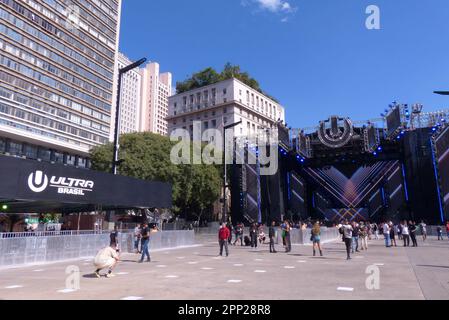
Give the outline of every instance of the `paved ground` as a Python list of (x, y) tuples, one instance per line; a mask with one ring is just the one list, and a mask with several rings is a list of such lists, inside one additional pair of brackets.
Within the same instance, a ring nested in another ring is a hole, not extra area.
[[(291, 254), (280, 253), (270, 254), (266, 245), (256, 251), (240, 247), (231, 247), (231, 256), (227, 258), (217, 257), (217, 246), (214, 237), (203, 236), (197, 240), (203, 246), (153, 253), (153, 263), (136, 264), (136, 255), (124, 255), (123, 260), (116, 270), (116, 278), (92, 278), (92, 262), (87, 260), (5, 270), (0, 270), (0, 299), (49, 299), (53, 300), (68, 299), (169, 299), (173, 300), (232, 299), (242, 300), (309, 299), (449, 299), (449, 241), (441, 242), (432, 239), (419, 248), (385, 248), (382, 241), (372, 241), (368, 252), (359, 253), (350, 261), (346, 261), (343, 243), (337, 242), (325, 245), (325, 258), (312, 258), (310, 247), (294, 246)], [(80, 290), (74, 291), (66, 286), (66, 268), (71, 265), (78, 266), (80, 271)], [(380, 290), (368, 290), (366, 286), (367, 267), (377, 265), (380, 271)]]

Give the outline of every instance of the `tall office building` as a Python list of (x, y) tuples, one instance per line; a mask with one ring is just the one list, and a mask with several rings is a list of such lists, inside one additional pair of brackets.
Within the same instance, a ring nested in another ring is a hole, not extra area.
[[(269, 129), (274, 127), (275, 123), (279, 120), (285, 121), (285, 110), (279, 103), (261, 93), (238, 80), (233, 78), (200, 88), (178, 94), (169, 98), (169, 116), (167, 117), (169, 130), (169, 134), (176, 129), (183, 129), (189, 131), (192, 138), (193, 136), (194, 122), (200, 122), (202, 133), (209, 129), (215, 129), (222, 130), (224, 125), (231, 124), (242, 120), (242, 123), (234, 128), (234, 137), (256, 135), (262, 129)], [(215, 137), (212, 135), (207, 139), (211, 140)]]
[(0, 95), (0, 153), (52, 162), (85, 167), (89, 165), (87, 159), (91, 148), (109, 141), (114, 113), (111, 107), (116, 90), (115, 82), (120, 20), (121, 0), (0, 0)]
[[(123, 134), (143, 131), (142, 130), (141, 104), (142, 88), (142, 77), (143, 69), (137, 68), (126, 73), (122, 76), (121, 91), (120, 116), (120, 133)], [(123, 68), (133, 63), (133, 62), (123, 54), (119, 52), (118, 65), (119, 69)], [(115, 105), (115, 100), (114, 101), (114, 107)]]
[(160, 68), (159, 63), (149, 63), (143, 71), (143, 82), (142, 113), (143, 124), (142, 125), (142, 130), (162, 135), (168, 135), (168, 130), (166, 118), (168, 115), (168, 100), (172, 93), (172, 73), (166, 73), (160, 74)]

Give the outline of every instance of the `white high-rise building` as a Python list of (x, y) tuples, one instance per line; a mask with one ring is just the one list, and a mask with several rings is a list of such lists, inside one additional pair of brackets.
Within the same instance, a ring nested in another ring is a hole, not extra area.
[(276, 122), (280, 120), (285, 121), (285, 109), (277, 102), (268, 97), (238, 80), (233, 78), (200, 88), (178, 94), (169, 98), (169, 116), (167, 117), (169, 135), (173, 130), (180, 129), (189, 130), (191, 138), (193, 135), (194, 121), (200, 121), (203, 132), (208, 129), (222, 129), (224, 124), (225, 125), (243, 121), (239, 126), (234, 127), (234, 137), (255, 135), (259, 130), (273, 128)]
[[(120, 133), (123, 134), (143, 131), (142, 130), (141, 104), (142, 90), (142, 77), (143, 69), (136, 68), (122, 75), (121, 91), (120, 114)], [(121, 69), (133, 63), (133, 62), (123, 54), (119, 52), (118, 63), (118, 68)]]
[(168, 100), (172, 93), (172, 74), (168, 72), (166, 73), (160, 74), (160, 67), (158, 63), (153, 62), (148, 64), (143, 70), (142, 101), (142, 125), (141, 127), (142, 131), (152, 132), (157, 134), (164, 135), (168, 135), (168, 130), (166, 118), (168, 115)]

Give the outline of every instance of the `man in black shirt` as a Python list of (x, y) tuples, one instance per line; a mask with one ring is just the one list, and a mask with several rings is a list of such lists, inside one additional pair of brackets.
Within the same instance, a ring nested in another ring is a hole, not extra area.
[(112, 247), (116, 247), (117, 249), (117, 251), (119, 251), (118, 242), (118, 235), (119, 237), (118, 227), (116, 226), (114, 226), (114, 230), (111, 232), (110, 237), (110, 246)]
[(140, 260), (139, 263), (143, 263), (146, 255), (147, 258), (147, 262), (151, 262), (151, 258), (149, 252), (150, 231), (150, 230), (148, 226), (148, 222), (143, 224), (141, 240), (141, 245), (142, 255)]
[(274, 220), (269, 228), (269, 232), (270, 246), (270, 253), (277, 253), (277, 251), (275, 249), (275, 244), (274, 239), (276, 234), (275, 229), (276, 222)]
[(410, 221), (409, 224), (410, 237), (412, 241), (413, 245), (413, 247), (418, 247), (418, 245), (416, 237), (417, 227), (415, 223), (415, 222)]

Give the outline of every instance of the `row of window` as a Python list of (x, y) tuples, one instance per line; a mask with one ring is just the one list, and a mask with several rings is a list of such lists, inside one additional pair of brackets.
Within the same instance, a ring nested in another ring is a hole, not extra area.
[(48, 105), (27, 97), (21, 94), (16, 93), (1, 87), (0, 88), (0, 97), (3, 97), (12, 101), (15, 101), (21, 104), (26, 108), (34, 112), (38, 111), (40, 113), (44, 112), (54, 119), (55, 117), (59, 117), (63, 121), (69, 121), (77, 125), (81, 125), (91, 130), (97, 131), (101, 134), (109, 133), (109, 126), (102, 125), (94, 121), (79, 117), (79, 116), (58, 108), (55, 108)]
[[(11, 85), (11, 86), (20, 88), (34, 95), (38, 96), (42, 98), (47, 99), (56, 104), (64, 106), (83, 113), (87, 115), (95, 118), (109, 124), (111, 120), (110, 116), (91, 109), (87, 107), (81, 105), (70, 100), (53, 93), (36, 85), (6, 73), (7, 72), (0, 71), (0, 80), (1, 80)], [(50, 110), (57, 110), (57, 108), (53, 108), (49, 106)], [(48, 104), (43, 104), (46, 106)]]
[[(87, 58), (78, 52), (78, 50), (73, 50), (58, 40), (54, 38), (49, 36), (28, 24), (21, 19), (14, 16), (9, 13), (1, 8), (0, 9), (0, 17), (6, 21), (12, 24), (20, 30), (24, 31), (29, 35), (33, 36), (38, 39), (52, 48), (56, 49), (63, 53), (67, 56), (74, 59), (72, 60), (83, 64), (94, 71), (94, 73), (103, 75), (107, 79), (112, 79), (113, 77), (112, 68), (113, 64), (107, 65), (109, 69), (93, 61), (92, 60), (92, 55), (95, 53), (91, 52), (86, 46), (85, 49), (90, 52), (85, 53), (90, 58)], [(18, 37), (13, 39), (20, 42)]]
[(43, 147), (30, 144), (26, 143), (19, 142), (7, 139), (0, 138), (0, 153), (4, 154), (8, 154), (12, 156), (23, 157), (34, 160), (40, 160), (45, 162), (49, 162), (69, 165), (70, 166), (74, 166), (82, 168), (90, 168), (91, 164), (90, 159), (72, 155)]
[(94, 74), (81, 67), (79, 67), (72, 62), (53, 52), (49, 50), (43, 46), (34, 41), (30, 40), (24, 36), (0, 23), (0, 33), (3, 34), (16, 42), (21, 44), (27, 48), (32, 49), (36, 53), (40, 54), (63, 66), (88, 79), (110, 91), (112, 90), (112, 84), (110, 81), (106, 81)]
[(112, 97), (113, 96), (109, 93), (96, 87), (91, 85), (82, 79), (78, 78), (67, 72), (57, 67), (53, 64), (47, 62), (17, 47), (5, 42), (0, 39), (0, 49), (2, 49), (10, 54), (22, 59), (35, 66), (48, 72), (53, 74), (58, 77), (63, 79), (76, 85), (82, 89), (84, 89), (106, 100), (111, 101)]
[(32, 133), (40, 136), (49, 138), (67, 143), (85, 148), (91, 148), (91, 145), (67, 138), (67, 136), (59, 135), (55, 133), (43, 130), (37, 129), (39, 128), (29, 126), (9, 120), (0, 118), (0, 125), (3, 125), (7, 126)]
[[(98, 39), (113, 49), (115, 46), (116, 32), (109, 29), (110, 25), (114, 25), (114, 22), (111, 21), (106, 24), (100, 23), (100, 20), (96, 17), (94, 17), (85, 10), (78, 6), (76, 7), (76, 11), (73, 7), (73, 3), (68, 2), (64, 7), (55, 0), (42, 0), (52, 8), (56, 9), (64, 18), (64, 20), (61, 20), (56, 17), (52, 19), (53, 21), (57, 20), (64, 25), (70, 22), (67, 22), (68, 18), (74, 18), (78, 19), (82, 17), (88, 21), (89, 25), (84, 22), (80, 20), (75, 22), (80, 27), (91, 34), (94, 37)], [(26, 0), (29, 2), (34, 2), (34, 0)], [(109, 40), (105, 37), (102, 34), (105, 34), (109, 39)], [(75, 17), (71, 16), (75, 14), (77, 15)], [(101, 30), (101, 34), (97, 30)], [(94, 25), (95, 29), (92, 28)]]
[(89, 44), (107, 56), (109, 60), (104, 58), (91, 49), (87, 46), (68, 34), (57, 28), (51, 23), (41, 17), (36, 15), (26, 8), (18, 3), (14, 0), (0, 0), (0, 4), (2, 2), (24, 17), (38, 25), (44, 29), (51, 34), (65, 41), (79, 50), (90, 56), (95, 60), (108, 67), (113, 69), (115, 57), (115, 51), (103, 48), (102, 47), (98, 48), (98, 42), (93, 41)]
[(3, 103), (0, 103), (0, 113), (6, 115), (34, 123), (40, 125), (49, 129), (53, 129), (58, 131), (63, 132), (92, 141), (95, 143), (103, 144), (108, 142), (108, 138), (103, 137), (78, 128), (78, 127), (68, 125), (63, 123), (59, 121), (56, 121), (51, 118), (44, 117), (21, 109), (13, 107)]
[(31, 78), (40, 82), (46, 86), (48, 86), (70, 95), (76, 98), (81, 99), (99, 108), (110, 111), (111, 107), (110, 104), (105, 103), (89, 95), (79, 91), (37, 71), (30, 68), (3, 55), (0, 55), (0, 64), (12, 70), (21, 74), (26, 77)]

